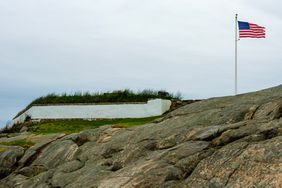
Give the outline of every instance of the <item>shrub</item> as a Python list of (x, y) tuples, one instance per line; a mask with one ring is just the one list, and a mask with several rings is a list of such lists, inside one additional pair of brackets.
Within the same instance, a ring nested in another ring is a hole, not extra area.
[(1, 129), (0, 128), (0, 133), (12, 133), (19, 132), (22, 127), (22, 125), (20, 124), (15, 124), (11, 126), (7, 124), (6, 125), (6, 126)]
[(60, 95), (61, 94), (56, 94), (52, 93), (34, 100), (30, 105), (55, 104), (59, 104), (76, 103), (96, 103), (119, 102), (145, 102), (150, 99), (160, 98), (173, 100), (174, 99), (180, 99), (178, 95), (174, 95), (165, 91), (144, 90), (140, 92), (136, 92), (136, 93), (130, 90), (126, 89), (127, 90), (122, 90), (104, 93), (92, 93), (86, 92), (84, 93), (80, 92), (76, 92), (73, 94), (68, 94), (64, 93)]

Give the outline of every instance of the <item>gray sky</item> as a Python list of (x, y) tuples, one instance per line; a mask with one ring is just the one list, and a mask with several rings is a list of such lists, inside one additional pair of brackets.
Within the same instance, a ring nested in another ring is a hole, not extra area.
[(239, 92), (242, 93), (261, 89), (281, 84), (282, 56), (281, 52), (282, 46), (281, 36), (282, 30), (282, 2), (274, 0), (265, 1), (259, 0), (238, 0), (234, 1), (224, 0), (203, 1), (199, 0), (96, 0), (0, 0), (0, 127), (35, 98), (52, 92), (97, 91), (107, 91), (126, 88), (137, 90), (148, 88), (153, 89), (165, 89), (171, 92), (181, 92), (185, 98), (205, 98), (217, 96), (232, 95), (234, 86), (234, 14), (239, 12), (239, 20), (252, 22), (266, 27), (267, 39), (242, 39), (238, 45)]

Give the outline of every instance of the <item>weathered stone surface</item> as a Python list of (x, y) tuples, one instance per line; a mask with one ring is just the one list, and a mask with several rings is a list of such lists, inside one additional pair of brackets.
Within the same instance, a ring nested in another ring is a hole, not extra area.
[(40, 154), (38, 156), (32, 163), (32, 165), (42, 165), (49, 169), (51, 169), (56, 167), (59, 165), (64, 163), (65, 162), (73, 160), (74, 155), (76, 152), (78, 148), (78, 146), (73, 142), (69, 140), (65, 140), (61, 141), (59, 140), (52, 143), (42, 150)]
[(21, 169), (18, 171), (16, 172), (18, 173), (28, 177), (32, 177), (37, 175), (43, 172), (48, 170), (47, 168), (41, 165), (33, 165), (31, 166), (25, 167)]
[(254, 119), (270, 118), (271, 119), (279, 119), (282, 115), (282, 98), (279, 98), (279, 99), (271, 101), (260, 106), (257, 110), (254, 115)]
[(52, 176), (54, 172), (52, 171), (54, 170), (49, 170), (49, 171), (41, 173), (40, 174), (29, 179), (28, 179), (22, 183), (21, 184), (19, 187), (21, 186), (24, 187), (45, 188), (50, 188), (49, 181), (49, 180)]
[(22, 132), (26, 132), (28, 129), (28, 127), (24, 126), (20, 129), (21, 134)]
[(16, 170), (18, 160), (22, 157), (24, 153), (24, 149), (22, 147), (16, 146), (8, 146), (0, 145), (0, 179), (5, 177), (9, 175), (15, 168)]
[(25, 139), (31, 135), (32, 135), (32, 134), (28, 132), (24, 132), (20, 134), (18, 133), (8, 135), (8, 137), (2, 137), (0, 138), (0, 142), (11, 142), (19, 140), (21, 140)]
[[(123, 187), (127, 188), (138, 187), (276, 187), (282, 187), (282, 101), (282, 86), (234, 97), (226, 97), (209, 99), (183, 106), (169, 113), (154, 123), (132, 128), (114, 128), (109, 125), (65, 136), (57, 137), (48, 141), (41, 141), (26, 151), (21, 160), (10, 165), (19, 164), (17, 168), (10, 171), (8, 176), (0, 180), (0, 187), (19, 187), (23, 188), (38, 187), (49, 187), (86, 188), (91, 187), (108, 188)], [(19, 133), (13, 137), (24, 138)], [(24, 133), (25, 138), (31, 133)]]
[(37, 136), (33, 136), (31, 139), (33, 142), (38, 143), (26, 150), (24, 155), (18, 162), (20, 167), (27, 166), (25, 165), (30, 165), (36, 158), (39, 153), (41, 153), (41, 150), (48, 146), (51, 143), (57, 140), (58, 139), (62, 138), (66, 135), (64, 134), (51, 134), (47, 136), (40, 136), (42, 135)]
[(29, 178), (20, 174), (15, 174), (13, 173), (11, 174), (7, 177), (1, 180), (0, 187), (1, 188), (18, 188), (23, 186), (24, 182), (26, 182), (28, 179)]
[(253, 119), (253, 117), (259, 106), (257, 105), (253, 105), (255, 106), (251, 106), (248, 111), (245, 115), (244, 120), (249, 120)]
[(24, 153), (24, 149), (22, 147), (16, 146), (0, 146), (1, 148), (6, 149), (1, 152), (0, 153), (0, 167), (5, 167), (9, 168), (14, 166), (17, 161)]
[(173, 136), (170, 136), (161, 140), (160, 141), (156, 143), (156, 149), (165, 149), (170, 148), (176, 145), (176, 135), (171, 135)]
[(225, 146), (209, 157), (201, 161), (191, 175), (186, 181), (186, 184), (192, 187), (206, 187), (210, 186), (221, 187), (271, 187), (282, 187), (282, 136), (263, 141), (259, 143), (238, 142)]

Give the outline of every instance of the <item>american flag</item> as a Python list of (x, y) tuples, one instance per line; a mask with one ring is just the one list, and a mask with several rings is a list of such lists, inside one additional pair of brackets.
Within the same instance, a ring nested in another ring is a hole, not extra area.
[(256, 24), (254, 24), (247, 22), (238, 21), (239, 29), (239, 37), (242, 38), (265, 38), (265, 27), (260, 26)]

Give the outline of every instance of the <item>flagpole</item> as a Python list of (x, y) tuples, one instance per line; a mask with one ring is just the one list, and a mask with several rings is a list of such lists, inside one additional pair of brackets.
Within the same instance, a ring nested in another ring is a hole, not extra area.
[(237, 50), (238, 34), (237, 29), (238, 17), (237, 19), (238, 15), (237, 13), (235, 16), (235, 95), (237, 95)]

